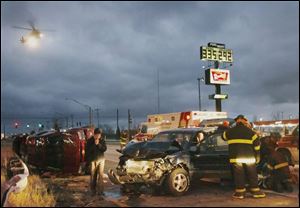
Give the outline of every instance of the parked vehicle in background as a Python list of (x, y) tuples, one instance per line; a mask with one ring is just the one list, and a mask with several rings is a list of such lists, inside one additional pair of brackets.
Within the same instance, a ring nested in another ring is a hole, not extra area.
[(223, 125), (225, 121), (228, 121), (229, 122), (229, 126), (233, 125), (235, 123), (234, 119), (230, 118), (219, 118), (215, 119), (205, 119), (200, 122), (199, 127), (218, 127)]
[(262, 121), (257, 121), (253, 122), (253, 125), (255, 130), (260, 132), (262, 136), (269, 136), (271, 132), (272, 133), (276, 132), (283, 136), (290, 134), (293, 130), (299, 123), (299, 119), (291, 119), (287, 120), (280, 120)]
[(290, 165), (299, 164), (299, 123), (292, 131), (292, 133), (284, 136), (280, 138), (277, 142), (278, 148), (277, 146), (277, 151), (281, 152), (287, 159), (288, 160)]
[(154, 136), (160, 132), (165, 130), (169, 130), (179, 128), (192, 128), (199, 127), (201, 122), (208, 119), (223, 119), (227, 118), (227, 112), (204, 111), (187, 111), (185, 112), (179, 112), (160, 114), (153, 114), (147, 116), (147, 122), (142, 122), (140, 125), (140, 132), (134, 137), (140, 141), (151, 140)]

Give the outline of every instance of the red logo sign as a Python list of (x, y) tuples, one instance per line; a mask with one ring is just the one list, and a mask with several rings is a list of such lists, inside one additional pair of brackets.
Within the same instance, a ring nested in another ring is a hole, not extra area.
[(212, 71), (212, 76), (214, 81), (226, 81), (228, 78), (228, 72), (224, 72)]
[(230, 84), (230, 72), (229, 70), (221, 69), (210, 69), (210, 84), (223, 84), (227, 85)]

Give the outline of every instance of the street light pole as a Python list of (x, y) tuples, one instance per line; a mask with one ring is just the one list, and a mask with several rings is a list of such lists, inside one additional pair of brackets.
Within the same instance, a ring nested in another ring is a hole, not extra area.
[(64, 114), (57, 112), (53, 112), (56, 114), (60, 115), (62, 119), (63, 117), (66, 121), (66, 128), (68, 128), (68, 116), (65, 116)]
[(84, 104), (74, 99), (70, 98), (65, 98), (66, 100), (70, 100), (85, 107), (85, 108), (89, 110), (89, 124), (91, 127), (92, 123), (92, 107), (86, 104)]
[(200, 81), (204, 81), (204, 79), (202, 76), (201, 78), (197, 78), (198, 82), (198, 88), (199, 102), (199, 111), (201, 111), (201, 92), (200, 85)]
[(97, 120), (98, 128), (100, 128), (99, 119), (99, 110), (101, 109), (97, 108), (95, 110), (97, 113)]
[(73, 114), (71, 114), (71, 121), (72, 129), (74, 127), (73, 120)]

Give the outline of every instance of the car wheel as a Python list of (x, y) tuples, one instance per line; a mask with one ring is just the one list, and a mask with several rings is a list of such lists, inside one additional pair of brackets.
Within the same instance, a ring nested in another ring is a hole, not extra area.
[(181, 168), (176, 168), (176, 169), (172, 171), (170, 175), (168, 177), (166, 182), (168, 190), (172, 195), (178, 196), (182, 195), (187, 192), (190, 186), (190, 178), (188, 173), (185, 169)]

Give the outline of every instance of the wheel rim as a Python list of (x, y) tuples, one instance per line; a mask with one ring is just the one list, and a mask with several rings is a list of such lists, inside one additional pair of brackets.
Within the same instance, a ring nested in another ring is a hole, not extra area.
[(172, 184), (174, 189), (179, 192), (181, 192), (185, 191), (186, 188), (188, 183), (188, 179), (187, 178), (184, 174), (180, 173), (178, 174), (175, 175), (175, 176)]

